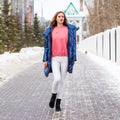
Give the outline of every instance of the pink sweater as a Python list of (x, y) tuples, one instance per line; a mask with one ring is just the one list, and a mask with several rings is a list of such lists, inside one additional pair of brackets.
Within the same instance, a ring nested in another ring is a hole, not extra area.
[(67, 49), (68, 35), (68, 28), (65, 26), (61, 26), (63, 27), (55, 27), (52, 32), (52, 57), (59, 56), (68, 56)]

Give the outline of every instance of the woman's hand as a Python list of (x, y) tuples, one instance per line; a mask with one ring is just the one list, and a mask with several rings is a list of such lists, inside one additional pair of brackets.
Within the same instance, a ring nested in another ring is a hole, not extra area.
[(78, 61), (74, 61), (74, 64), (78, 63), (76, 62)]
[(46, 67), (48, 66), (48, 62), (45, 62), (43, 63), (45, 68)]

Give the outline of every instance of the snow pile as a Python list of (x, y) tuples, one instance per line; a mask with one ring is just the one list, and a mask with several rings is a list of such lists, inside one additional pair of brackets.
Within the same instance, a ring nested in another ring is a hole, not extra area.
[(0, 55), (0, 81), (6, 80), (7, 79), (13, 76), (17, 73), (24, 70), (24, 69), (37, 62), (42, 62), (43, 48), (41, 47), (30, 47), (28, 48), (22, 48), (20, 52), (18, 53), (13, 53), (5, 52), (5, 53)]

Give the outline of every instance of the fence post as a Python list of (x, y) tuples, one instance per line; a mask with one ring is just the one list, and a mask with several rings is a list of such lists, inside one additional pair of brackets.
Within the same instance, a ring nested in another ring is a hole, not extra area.
[(112, 62), (116, 62), (116, 49), (115, 51), (116, 47), (115, 49), (116, 44), (115, 40), (116, 42), (116, 34), (115, 36), (116, 29), (114, 28), (112, 29), (111, 30), (111, 60)]
[(110, 37), (109, 39), (110, 35), (108, 34), (110, 34), (110, 30), (108, 30), (103, 33), (104, 35), (103, 43), (104, 41), (103, 48), (103, 57), (107, 59), (108, 61), (110, 58), (110, 48), (109, 41)]
[(98, 36), (98, 56), (102, 57), (103, 56), (102, 53), (102, 37), (103, 33), (99, 33)]
[(118, 28), (117, 26), (116, 33), (116, 60), (119, 65), (120, 63), (120, 25)]

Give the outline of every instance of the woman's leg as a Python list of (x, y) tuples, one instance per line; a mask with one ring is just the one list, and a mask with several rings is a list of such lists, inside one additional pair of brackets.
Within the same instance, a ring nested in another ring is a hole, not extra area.
[(54, 80), (52, 84), (52, 93), (57, 93), (58, 91), (58, 87), (61, 80), (61, 72), (60, 68), (61, 70), (60, 61), (59, 57), (55, 57), (53, 58), (52, 59), (52, 68), (54, 79)]
[(54, 80), (52, 84), (52, 94), (49, 104), (50, 108), (54, 108), (54, 105), (55, 103), (58, 90), (58, 85), (61, 79), (60, 72), (60, 64), (57, 58), (56, 57), (52, 59), (52, 69), (54, 77)]
[(59, 111), (57, 112), (61, 111), (61, 107), (60, 106), (62, 97), (64, 90), (63, 91), (65, 79), (67, 72), (68, 62), (68, 58), (66, 57), (61, 57), (60, 62), (60, 69), (61, 79), (58, 86), (58, 91), (56, 103), (56, 111)]
[[(68, 61), (68, 57), (56, 57), (52, 58), (52, 72), (53, 70), (54, 80), (52, 86), (52, 97), (54, 93), (54, 96), (57, 92), (56, 108), (56, 111), (60, 111), (61, 110), (60, 105), (63, 93), (64, 90), (63, 89), (64, 81), (67, 73)], [(56, 96), (55, 99), (52, 101), (50, 101), (50, 104), (49, 104), (52, 109), (54, 107)]]
[(63, 90), (65, 79), (67, 73), (68, 63), (68, 57), (61, 57), (61, 61), (60, 68), (61, 72), (60, 70), (61, 78), (61, 79), (59, 83), (58, 89), (58, 93), (57, 98), (62, 99), (63, 91), (65, 90)]

